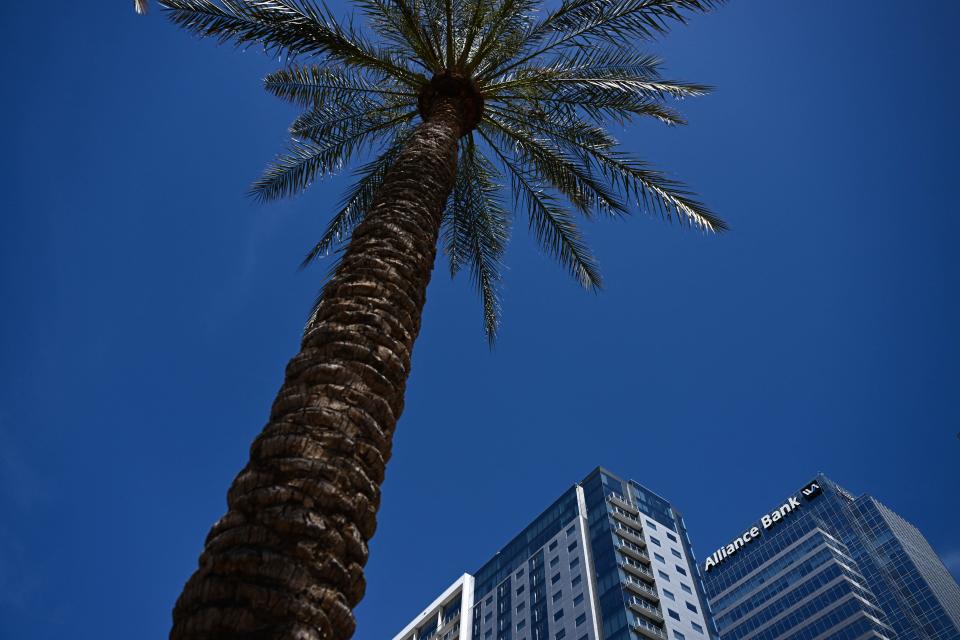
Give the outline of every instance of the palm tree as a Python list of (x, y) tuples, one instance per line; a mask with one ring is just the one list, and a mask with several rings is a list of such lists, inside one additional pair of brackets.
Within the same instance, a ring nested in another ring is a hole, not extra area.
[(348, 242), (306, 325), (300, 351), (290, 362), (266, 426), (252, 445), (249, 462), (228, 491), (228, 512), (211, 529), (197, 568), (176, 604), (171, 639), (280, 638), (347, 640), (356, 629), (352, 609), (364, 595), (363, 567), (367, 559), (394, 429), (403, 408), (404, 390), (438, 245), (442, 243), (453, 274), (466, 266), (481, 297), (486, 335), (492, 341), (498, 328), (500, 267), (513, 216), (523, 214), (536, 239), (588, 290), (601, 286), (597, 266), (576, 226), (575, 213), (587, 218), (624, 216), (635, 206), (707, 231), (723, 230), (726, 226), (682, 185), (618, 149), (605, 124), (650, 117), (672, 125), (683, 122), (668, 100), (705, 94), (707, 87), (663, 79), (660, 59), (636, 49), (635, 43), (653, 40), (692, 12), (707, 12), (721, 0), (565, 0), (549, 11), (537, 0), (355, 0), (366, 18), (364, 28), (338, 22), (325, 7), (308, 0), (160, 0), (170, 20), (193, 33), (240, 45), (259, 44), (291, 63), (265, 79), (267, 90), (306, 109), (291, 127), (292, 144), (252, 187), (263, 201), (292, 195), (365, 153), (369, 159), (356, 169), (358, 178), (304, 264)]

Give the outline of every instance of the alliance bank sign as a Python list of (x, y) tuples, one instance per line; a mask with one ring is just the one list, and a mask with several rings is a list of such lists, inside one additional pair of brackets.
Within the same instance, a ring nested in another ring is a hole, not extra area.
[(704, 570), (709, 571), (734, 554), (746, 545), (760, 537), (762, 531), (769, 530), (786, 517), (801, 507), (800, 496), (806, 501), (812, 500), (823, 491), (816, 480), (803, 487), (798, 495), (792, 496), (777, 509), (761, 517), (759, 526), (753, 526), (730, 543), (714, 552), (704, 563)]

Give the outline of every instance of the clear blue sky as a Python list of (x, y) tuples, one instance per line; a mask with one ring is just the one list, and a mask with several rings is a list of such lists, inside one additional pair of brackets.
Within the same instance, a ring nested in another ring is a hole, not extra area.
[[(677, 130), (646, 122), (619, 133), (626, 146), (694, 185), (733, 227), (725, 236), (707, 237), (646, 217), (586, 229), (607, 278), (605, 293), (588, 296), (534, 248), (522, 222), (509, 249), (503, 337), (492, 354), (484, 342), (479, 306), (465, 279), (451, 283), (442, 262), (435, 273), (368, 568), (369, 590), (358, 612), (360, 640), (387, 639), (464, 570), (473, 570), (563, 490), (599, 463), (648, 485), (679, 505), (701, 558), (821, 470), (856, 493), (869, 491), (915, 524), (960, 575), (960, 432), (957, 173), (960, 4), (952, 2), (738, 0), (654, 45), (675, 77), (718, 85), (716, 94), (680, 105), (693, 124)], [(208, 527), (223, 512), (225, 492), (260, 429), (325, 268), (298, 273), (295, 265), (320, 232), (343, 184), (333, 180), (290, 202), (260, 207), (244, 196), (247, 185), (282, 144), (295, 110), (262, 92), (260, 78), (279, 64), (252, 50), (243, 53), (190, 37), (160, 17), (139, 18), (122, 2), (2, 2), (4, 84), (0, 274), (0, 638), (166, 638), (171, 605), (192, 570)]]

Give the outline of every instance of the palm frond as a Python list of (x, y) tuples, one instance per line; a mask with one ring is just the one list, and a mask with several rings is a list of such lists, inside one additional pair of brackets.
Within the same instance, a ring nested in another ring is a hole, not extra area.
[(538, 94), (547, 95), (563, 92), (582, 92), (585, 96), (591, 91), (615, 91), (625, 94), (660, 99), (670, 96), (677, 98), (698, 97), (705, 95), (711, 91), (711, 87), (702, 84), (678, 82), (655, 78), (647, 78), (635, 75), (628, 71), (613, 70), (605, 71), (597, 71), (592, 75), (582, 75), (566, 70), (538, 69), (508, 80), (489, 86), (490, 95), (496, 96), (505, 91), (516, 93), (527, 91), (531, 93), (530, 97), (536, 98)]
[(686, 125), (686, 120), (675, 110), (652, 99), (628, 93), (606, 91), (592, 91), (589, 99), (579, 92), (564, 92), (554, 95), (540, 97), (533, 101), (521, 96), (501, 95), (500, 98), (510, 110), (525, 110), (531, 102), (541, 110), (548, 113), (564, 108), (572, 108), (578, 110), (595, 123), (602, 124), (612, 121), (623, 124), (632, 120), (634, 116), (651, 117), (669, 125)]
[(603, 172), (612, 180), (620, 184), (636, 198), (638, 203), (652, 212), (658, 212), (670, 219), (674, 213), (681, 224), (686, 223), (705, 231), (718, 232), (728, 230), (728, 224), (697, 199), (694, 193), (683, 183), (668, 177), (641, 160), (634, 159), (622, 153), (599, 153), (594, 155)]
[(322, 56), (351, 66), (388, 76), (415, 87), (425, 81), (424, 77), (408, 68), (398, 55), (374, 46), (350, 26), (341, 25), (326, 8), (322, 9), (309, 0), (160, 0), (172, 22), (199, 36), (215, 38), (222, 43), (231, 42), (241, 45), (259, 43), (269, 52), (277, 54)]
[(147, 14), (149, 10), (149, 6), (147, 0), (134, 0), (134, 7), (137, 14), (143, 15)]
[(464, 152), (460, 153), (457, 180), (444, 221), (444, 242), (452, 277), (465, 265), (469, 266), (472, 282), (481, 297), (486, 335), (489, 343), (493, 345), (500, 323), (500, 303), (499, 288), (501, 280), (502, 258), (509, 236), (509, 215), (499, 201), (497, 194), (500, 189), (498, 182), (499, 174), (493, 164), (478, 150), (471, 137)]
[(595, 211), (609, 215), (626, 214), (626, 207), (606, 184), (593, 175), (586, 156), (569, 154), (555, 144), (548, 137), (539, 137), (527, 127), (521, 118), (515, 118), (503, 111), (492, 109), (485, 121), (489, 128), (485, 130), (488, 136), (499, 140), (502, 148), (511, 148), (521, 163), (532, 167), (538, 180), (547, 182), (569, 200), (579, 212), (589, 217)]
[(404, 97), (414, 101), (417, 94), (400, 86), (382, 82), (375, 83), (361, 74), (349, 70), (328, 68), (315, 65), (303, 66), (295, 65), (269, 74), (264, 81), (264, 85), (269, 93), (303, 107), (312, 107), (316, 105), (339, 105), (350, 104), (355, 101), (372, 97)]
[(374, 31), (399, 50), (408, 50), (417, 56), (412, 58), (434, 74), (444, 68), (436, 44), (431, 39), (421, 17), (408, 0), (356, 0), (357, 4), (361, 7)]
[[(655, 55), (627, 47), (602, 44), (585, 48), (577, 48), (570, 51), (561, 51), (547, 60), (539, 60), (512, 70), (509, 74), (501, 73), (496, 74), (500, 81), (529, 76), (531, 71), (540, 74), (548, 74), (552, 77), (563, 74), (572, 75), (592, 75), (598, 73), (609, 73), (613, 72), (626, 73), (636, 77), (650, 79), (659, 78), (663, 61)], [(489, 77), (491, 73), (483, 73), (481, 77)]]
[[(667, 177), (644, 162), (613, 150), (611, 144), (598, 144), (598, 139), (585, 139), (581, 133), (591, 129), (580, 127), (574, 128), (561, 126), (553, 120), (529, 118), (528, 124), (531, 128), (551, 137), (556, 143), (581, 153), (616, 187), (649, 211), (670, 218), (675, 215), (681, 224), (686, 223), (703, 230), (717, 232), (727, 230), (726, 223), (696, 198), (694, 194), (681, 182)], [(512, 116), (501, 113), (501, 117), (508, 118)], [(596, 130), (593, 135), (597, 136), (600, 130)]]
[(529, 227), (544, 250), (558, 261), (584, 288), (595, 291), (601, 288), (602, 282), (598, 267), (571, 214), (560, 205), (553, 196), (536, 183), (535, 176), (505, 155), (486, 133), (482, 124), (478, 131), (493, 150), (510, 176), (515, 203), (524, 209), (528, 217)]
[(455, 65), (457, 69), (465, 68), (467, 60), (476, 52), (474, 46), (483, 27), (484, 18), (489, 15), (493, 5), (486, 0), (469, 0), (461, 4), (462, 14), (471, 16), (461, 27), (462, 43), (459, 49)]
[(488, 15), (488, 19), (483, 24), (480, 30), (481, 39), (473, 52), (469, 52), (463, 66), (468, 72), (472, 72), (483, 64), (489, 65), (487, 58), (491, 51), (501, 50), (499, 54), (493, 57), (498, 60), (506, 55), (507, 50), (512, 51), (523, 42), (521, 35), (525, 33), (531, 20), (530, 15), (537, 4), (537, 0), (501, 0), (497, 10)]
[(308, 139), (321, 145), (331, 140), (343, 138), (364, 124), (377, 119), (389, 118), (405, 115), (411, 120), (415, 114), (415, 105), (411, 103), (399, 104), (384, 104), (369, 100), (363, 100), (349, 106), (331, 105), (321, 106), (300, 115), (290, 127), (290, 132), (293, 137), (300, 139)]
[(343, 167), (357, 151), (373, 143), (391, 127), (411, 119), (413, 114), (404, 114), (391, 118), (372, 117), (353, 122), (336, 137), (332, 136), (320, 144), (301, 140), (293, 140), (288, 153), (280, 156), (251, 187), (251, 194), (261, 201), (266, 201), (294, 195), (303, 191), (317, 178), (337, 171)]
[(615, 44), (632, 41), (636, 39), (651, 40), (668, 32), (671, 22), (686, 23), (685, 13), (708, 11), (721, 5), (726, 0), (564, 0), (560, 7), (549, 15), (541, 22), (530, 29), (524, 43), (526, 53), (510, 60), (508, 64), (499, 66), (498, 72), (503, 74), (547, 53), (564, 47), (589, 45), (598, 40)]

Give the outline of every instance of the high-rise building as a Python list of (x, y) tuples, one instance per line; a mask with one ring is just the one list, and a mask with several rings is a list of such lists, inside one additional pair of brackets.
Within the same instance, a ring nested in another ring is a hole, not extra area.
[(397, 635), (394, 640), (716, 640), (716, 631), (705, 602), (703, 586), (682, 516), (668, 501), (634, 481), (625, 481), (599, 467), (565, 493), (478, 570), (463, 575)]
[(739, 536), (704, 559), (703, 572), (707, 592), (722, 640), (854, 640), (873, 638), (908, 640), (960, 640), (960, 588), (920, 532), (870, 495), (855, 497), (821, 474), (816, 479), (744, 530)]

